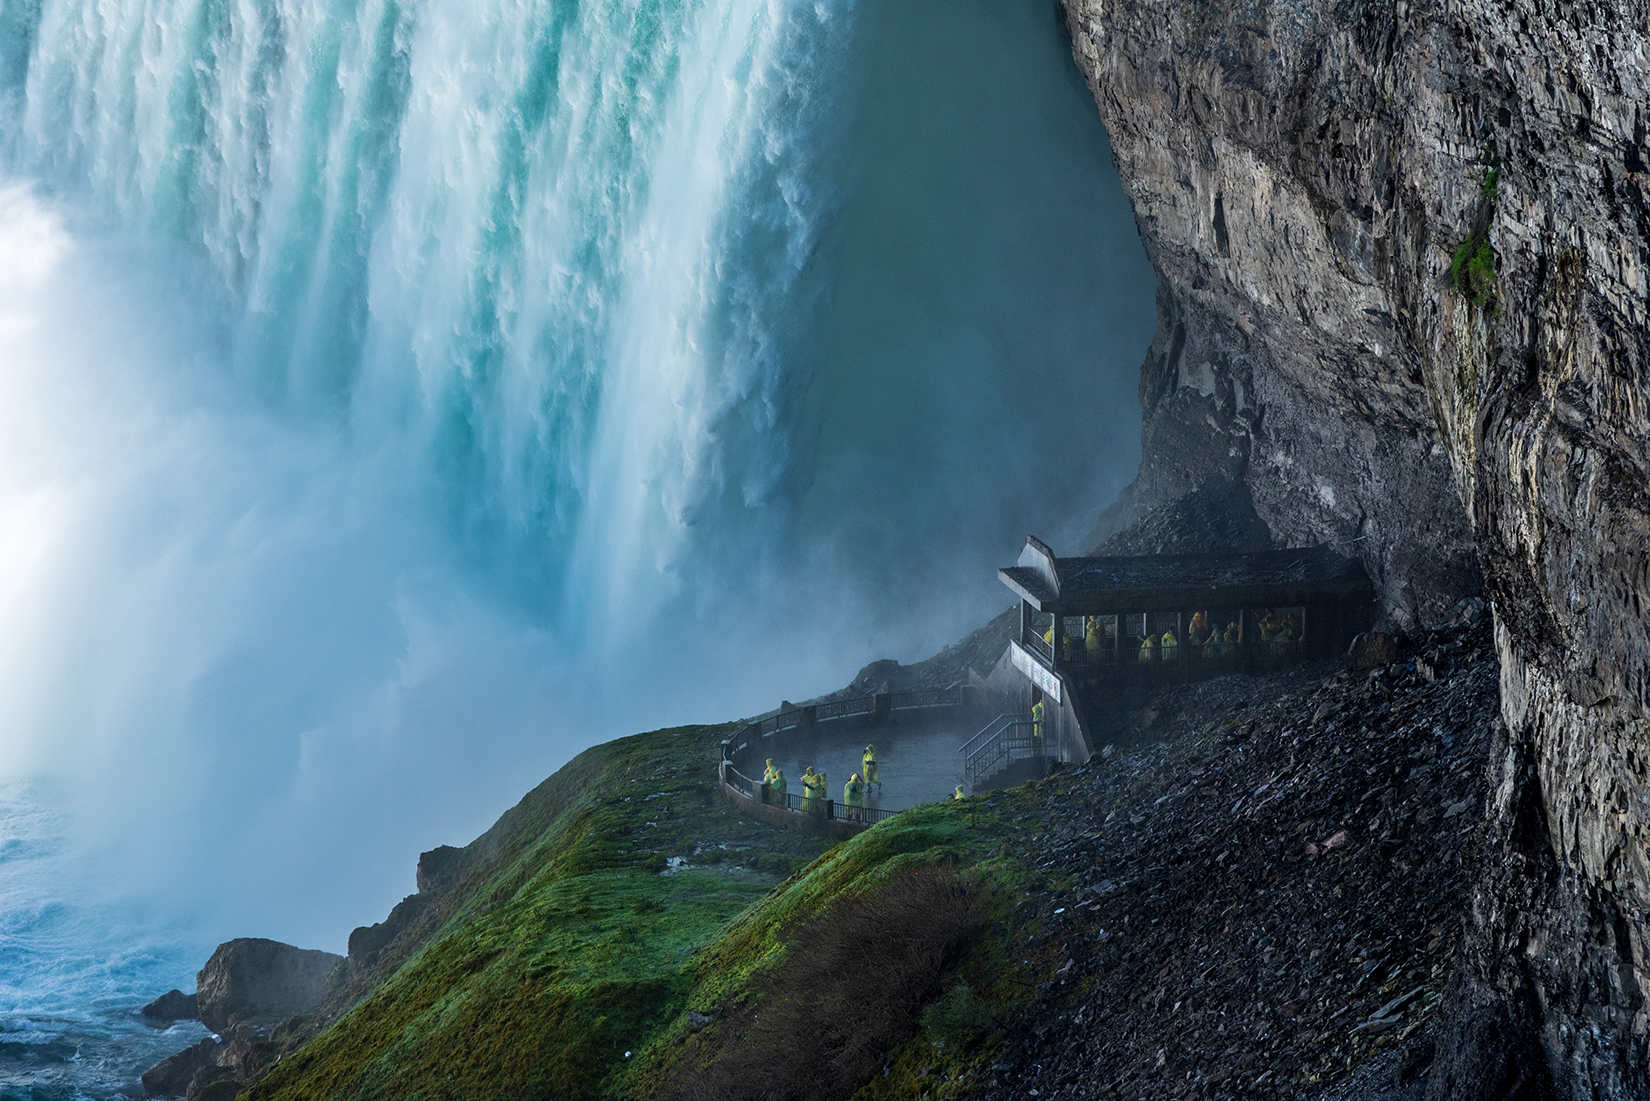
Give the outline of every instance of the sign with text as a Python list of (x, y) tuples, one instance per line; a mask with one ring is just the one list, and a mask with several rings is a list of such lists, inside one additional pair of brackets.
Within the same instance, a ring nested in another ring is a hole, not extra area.
[(1054, 702), (1061, 702), (1060, 680), (1029, 651), (1017, 641), (1011, 640), (1011, 658), (1013, 665), (1023, 673)]

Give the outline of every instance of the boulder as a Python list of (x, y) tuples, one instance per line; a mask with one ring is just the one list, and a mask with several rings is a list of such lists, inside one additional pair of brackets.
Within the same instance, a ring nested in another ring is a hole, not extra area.
[(217, 1066), (218, 1041), (208, 1036), (195, 1045), (156, 1063), (141, 1074), (140, 1079), (148, 1096), (184, 1097), (190, 1083), (201, 1070)]
[(1398, 639), (1390, 634), (1372, 631), (1360, 634), (1354, 638), (1347, 655), (1348, 668), (1361, 672), (1385, 667), (1397, 661), (1400, 650)]
[(193, 994), (184, 995), (179, 989), (173, 989), (143, 1007), (141, 1011), (143, 1016), (162, 1020), (198, 1020), (197, 995)]
[[(221, 1065), (213, 1065), (200, 1068), (192, 1077), (185, 1092), (186, 1101), (197, 1101), (207, 1090), (213, 1090), (217, 1095), (232, 1098), (245, 1089), (245, 1084), (240, 1082), (233, 1067)], [(215, 1086), (223, 1082), (224, 1086)]]
[(206, 1086), (198, 1092), (190, 1095), (189, 1101), (231, 1101), (247, 1089), (247, 1084), (237, 1079), (222, 1079)]
[(229, 1027), (232, 1019), (244, 1022), (278, 1020), (309, 1011), (323, 1000), (340, 974), (344, 957), (318, 950), (306, 950), (263, 938), (240, 938), (220, 945), (197, 976), (199, 1020), (219, 1033)]

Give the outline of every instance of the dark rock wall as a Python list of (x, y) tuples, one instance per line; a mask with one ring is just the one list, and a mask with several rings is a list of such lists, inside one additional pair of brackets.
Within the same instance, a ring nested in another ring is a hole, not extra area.
[[(1650, 123), (1650, 4), (1523, 0), (1249, 0), (1066, 0), (1076, 59), (1090, 82), (1160, 282), (1160, 329), (1142, 376), (1146, 457), (1134, 495), (1148, 505), (1179, 497), (1213, 474), (1242, 480), (1276, 536), (1288, 542), (1342, 541), (1363, 558), (1398, 626), (1431, 619), (1482, 581), (1497, 613), (1507, 738), (1486, 828), (1492, 855), (1476, 891), (1434, 1096), (1648, 1096), (1644, 949), (1650, 888), (1645, 851), (1650, 582), (1650, 398), (1646, 385), (1646, 130)], [(1452, 264), (1466, 241), (1488, 240), (1495, 266), (1451, 279)]]

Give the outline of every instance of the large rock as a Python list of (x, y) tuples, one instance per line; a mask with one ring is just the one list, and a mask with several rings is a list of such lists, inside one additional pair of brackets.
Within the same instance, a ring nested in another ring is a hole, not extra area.
[(344, 957), (318, 950), (304, 950), (271, 939), (243, 938), (221, 944), (198, 974), (196, 994), (200, 1021), (219, 1033), (229, 1027), (232, 1018), (241, 1022), (281, 1020), (310, 1010), (322, 1001), (340, 975)]
[(1261, 516), (1285, 543), (1341, 542), (1366, 563), (1394, 628), (1436, 622), (1482, 578), (1496, 615), (1507, 737), (1484, 826), (1483, 860), (1428, 1089), (1434, 1099), (1650, 1097), (1650, 406), (1650, 171), (1645, 104), (1650, 101), (1650, 3), (1594, 0), (1065, 0), (1076, 56), (1097, 102), (1159, 282), (1159, 332), (1142, 377), (1145, 458), (1131, 501), (1152, 508), (1216, 477), (1244, 481)]
[(207, 1036), (197, 1044), (158, 1062), (142, 1073), (140, 1080), (149, 1096), (174, 1097), (184, 1096), (191, 1081), (204, 1070), (216, 1068), (219, 1044), (217, 1040)]
[(173, 989), (143, 1007), (141, 1011), (143, 1016), (162, 1020), (198, 1020), (197, 996), (193, 994), (185, 995), (178, 989)]

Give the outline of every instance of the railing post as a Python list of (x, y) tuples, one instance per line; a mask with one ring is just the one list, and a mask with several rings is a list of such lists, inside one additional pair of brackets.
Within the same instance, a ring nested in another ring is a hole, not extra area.
[(892, 710), (892, 697), (890, 692), (878, 692), (873, 695), (873, 714), (880, 718), (888, 717)]

